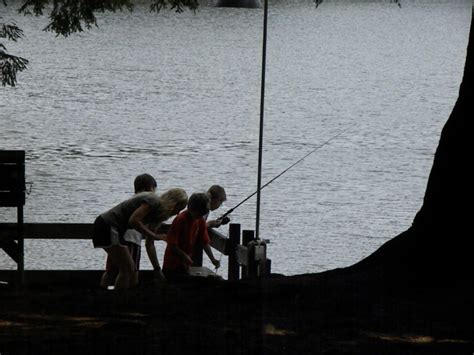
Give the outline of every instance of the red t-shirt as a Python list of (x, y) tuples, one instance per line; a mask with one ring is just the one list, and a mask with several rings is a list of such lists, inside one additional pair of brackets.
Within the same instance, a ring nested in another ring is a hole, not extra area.
[(172, 247), (173, 245), (178, 247), (190, 257), (192, 258), (193, 251), (196, 244), (204, 246), (210, 243), (210, 239), (208, 234), (206, 222), (203, 218), (198, 218), (194, 219), (187, 210), (178, 215), (173, 221), (167, 236), (167, 246), (165, 252), (163, 264), (163, 269), (170, 271), (182, 271), (187, 270), (190, 265), (188, 265), (177, 255), (173, 252)]

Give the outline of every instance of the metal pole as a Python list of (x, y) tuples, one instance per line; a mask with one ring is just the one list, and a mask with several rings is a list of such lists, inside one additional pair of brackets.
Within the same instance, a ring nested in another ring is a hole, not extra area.
[(268, 0), (264, 0), (264, 10), (263, 33), (262, 65), (261, 82), (261, 90), (260, 113), (259, 142), (258, 165), (257, 190), (256, 222), (255, 234), (257, 241), (259, 238), (260, 211), (261, 189), (262, 161), (263, 136), (264, 120), (264, 109), (265, 87), (266, 58), (267, 33), (268, 11)]
[(18, 253), (18, 261), (17, 265), (18, 273), (18, 283), (17, 287), (23, 287), (25, 281), (24, 262), (24, 217), (23, 206), (17, 206), (17, 231)]

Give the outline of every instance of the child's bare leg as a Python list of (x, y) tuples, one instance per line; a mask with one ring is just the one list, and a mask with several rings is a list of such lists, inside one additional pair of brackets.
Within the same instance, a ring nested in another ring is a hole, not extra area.
[(100, 282), (100, 287), (106, 289), (108, 288), (109, 282), (109, 275), (107, 271), (105, 271), (102, 275)]
[(119, 272), (115, 280), (114, 288), (117, 290), (120, 289), (126, 289), (130, 287), (134, 271), (134, 266), (132, 258), (129, 251), (127, 247), (118, 245), (114, 245), (109, 248), (105, 249), (111, 259), (112, 263), (119, 268)]
[(134, 287), (138, 285), (139, 279), (139, 271), (134, 271), (133, 275), (132, 275), (130, 287)]

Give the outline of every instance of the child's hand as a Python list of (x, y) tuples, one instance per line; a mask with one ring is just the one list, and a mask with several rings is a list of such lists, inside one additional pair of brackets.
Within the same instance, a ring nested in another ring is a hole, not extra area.
[(157, 240), (161, 240), (166, 242), (167, 240), (167, 235), (165, 234), (157, 234), (156, 238), (154, 239)]
[(230, 217), (227, 216), (219, 218), (220, 223), (221, 225), (225, 225), (229, 223), (230, 221)]
[(216, 259), (212, 260), (211, 261), (217, 270), (220, 266), (220, 261)]
[(154, 269), (153, 274), (153, 279), (155, 283), (161, 283), (166, 282), (166, 280), (165, 276), (162, 271), (161, 268), (156, 268), (158, 269)]
[(193, 260), (187, 255), (185, 255), (186, 261), (186, 263), (189, 265), (187, 266), (191, 266), (193, 264)]
[(222, 222), (221, 218), (216, 220), (212, 220), (207, 222), (207, 226), (210, 228), (217, 228), (221, 226)]

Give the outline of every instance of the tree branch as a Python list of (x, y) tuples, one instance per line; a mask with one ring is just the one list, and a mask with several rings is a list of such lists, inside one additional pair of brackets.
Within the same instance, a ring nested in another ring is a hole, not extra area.
[(1, 43), (0, 46), (0, 63), (0, 77), (2, 86), (10, 85), (8, 86), (15, 86), (17, 80), (16, 77), (17, 72), (22, 71), (26, 69), (28, 64), (28, 60), (23, 58), (11, 55), (5, 52), (5, 48)]
[[(16, 80), (16, 76), (17, 72), (25, 70), (29, 61), (23, 58), (11, 55), (6, 52), (6, 47), (0, 42), (0, 79), (2, 86), (15, 86)], [(23, 37), (23, 31), (19, 28), (14, 23), (10, 24), (1, 23), (0, 26), (0, 38), (4, 38), (8, 40), (15, 41)]]

